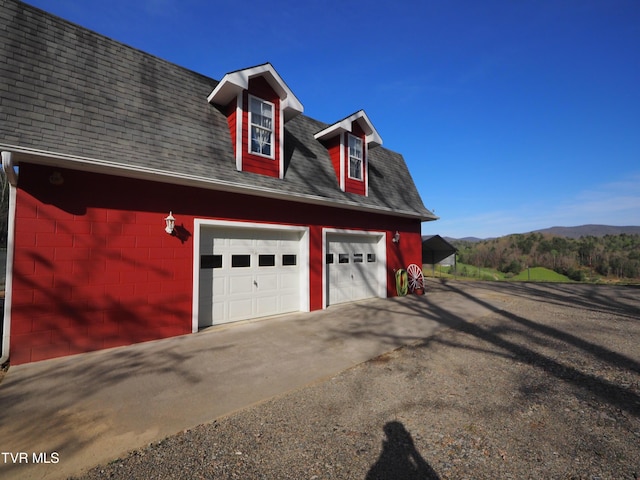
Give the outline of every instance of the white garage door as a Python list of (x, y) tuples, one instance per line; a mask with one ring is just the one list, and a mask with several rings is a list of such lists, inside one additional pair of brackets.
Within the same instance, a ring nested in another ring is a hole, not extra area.
[(300, 310), (300, 244), (301, 232), (239, 228), (213, 227), (202, 227), (200, 235), (199, 308), (198, 315), (198, 326), (201, 327)]
[(368, 236), (332, 234), (327, 237), (326, 260), (326, 278), (328, 294), (328, 305), (354, 301), (378, 296), (379, 288), (378, 271), (380, 259), (378, 255), (378, 245), (379, 237)]

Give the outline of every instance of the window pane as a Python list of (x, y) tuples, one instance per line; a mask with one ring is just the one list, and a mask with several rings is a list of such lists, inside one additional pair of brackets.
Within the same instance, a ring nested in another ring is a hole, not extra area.
[(268, 156), (272, 156), (273, 113), (273, 105), (253, 97), (249, 97), (250, 122), (251, 140), (251, 145), (250, 149), (251, 153), (257, 153)]
[(349, 177), (355, 179), (362, 180), (362, 161), (363, 157), (362, 152), (362, 140), (359, 138), (349, 134)]
[(200, 268), (205, 269), (218, 268), (222, 268), (222, 255), (201, 255), (201, 263)]
[(362, 143), (361, 139), (353, 136), (349, 136), (349, 155), (361, 159), (362, 157)]
[(297, 256), (294, 254), (284, 254), (282, 257), (282, 265), (285, 266), (295, 266), (297, 263)]
[(362, 175), (361, 174), (361, 160), (350, 158), (350, 169), (349, 174), (351, 178), (360, 179), (361, 179)]
[(343, 263), (349, 263), (349, 254), (345, 253), (341, 253), (340, 255), (339, 253), (339, 263), (345, 264)]
[(376, 255), (374, 253), (370, 253), (368, 254), (367, 255), (367, 262), (375, 262), (376, 260)]
[(272, 106), (266, 103), (262, 103), (262, 110), (258, 120), (255, 123), (265, 128), (270, 130), (272, 127)]
[(252, 126), (252, 135), (251, 152), (258, 153), (269, 156), (271, 155), (271, 132), (263, 129), (256, 126)]
[(363, 254), (361, 253), (354, 253), (353, 255), (353, 259), (354, 263), (362, 263), (363, 261)]
[(334, 262), (334, 255), (331, 253), (327, 254), (326, 255), (326, 264), (333, 264)]
[(232, 266), (233, 268), (238, 267), (250, 267), (250, 255), (232, 255)]
[(275, 255), (271, 254), (263, 254), (259, 255), (259, 266), (262, 267), (266, 267), (275, 266)]

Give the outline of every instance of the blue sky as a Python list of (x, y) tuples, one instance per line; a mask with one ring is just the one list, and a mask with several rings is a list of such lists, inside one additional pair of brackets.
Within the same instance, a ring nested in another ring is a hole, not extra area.
[(403, 153), (425, 204), (441, 219), (423, 224), (423, 233), (455, 237), (489, 237), (550, 227), (589, 224), (640, 225), (640, 2), (636, 0), (450, 0), (394, 1), (272, 0), (268, 1), (162, 0), (30, 0), (26, 2), (120, 41), (216, 79), (231, 71), (270, 61), (305, 107), (305, 114), (329, 124), (363, 108), (384, 140), (384, 147)]

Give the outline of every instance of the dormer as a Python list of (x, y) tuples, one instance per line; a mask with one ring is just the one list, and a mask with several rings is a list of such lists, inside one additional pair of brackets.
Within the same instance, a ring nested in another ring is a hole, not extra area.
[(369, 148), (381, 145), (382, 140), (364, 111), (361, 110), (315, 134), (314, 137), (326, 146), (336, 173), (336, 177), (342, 191), (368, 196), (368, 154)]
[(303, 112), (303, 106), (269, 62), (258, 66), (226, 74), (209, 96), (207, 101), (218, 106), (226, 115), (232, 139), (237, 170), (261, 174), (278, 178), (284, 178), (284, 124), (290, 119)]

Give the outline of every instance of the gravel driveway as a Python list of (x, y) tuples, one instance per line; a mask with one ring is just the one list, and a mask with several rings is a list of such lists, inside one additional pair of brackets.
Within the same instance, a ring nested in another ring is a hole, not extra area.
[[(400, 479), (640, 479), (640, 288), (557, 284), (474, 283), (472, 289), (495, 300), (492, 313), (472, 323), (443, 314), (442, 318), (449, 328), (421, 342), (392, 352), (348, 370), (324, 382), (315, 384), (168, 438), (89, 472), (83, 479)], [(437, 314), (439, 297), (453, 292), (471, 296), (469, 283), (430, 283), (427, 308)], [(479, 305), (486, 306), (481, 296), (473, 296)]]

